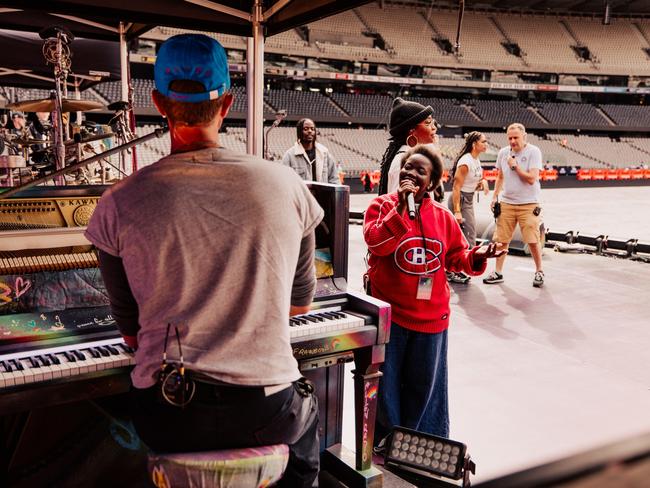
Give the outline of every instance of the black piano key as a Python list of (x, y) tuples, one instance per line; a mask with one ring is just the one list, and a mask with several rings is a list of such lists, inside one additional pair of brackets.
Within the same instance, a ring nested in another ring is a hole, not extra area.
[(1, 368), (6, 372), (12, 372), (13, 370), (12, 366), (7, 362), (3, 361), (0, 361), (0, 368)]
[(79, 351), (75, 350), (70, 351), (72, 352), (77, 359), (82, 361), (86, 359), (85, 355)]
[(62, 353), (66, 359), (70, 362), (76, 362), (76, 356), (72, 353), (68, 351), (63, 351), (63, 353)]
[(61, 364), (61, 363), (60, 359), (53, 354), (47, 354), (48, 359), (54, 364), (57, 365)]
[(303, 318), (313, 323), (319, 322), (318, 321), (317, 319), (312, 317), (309, 315), (305, 315)]
[(334, 314), (336, 313), (330, 312), (324, 312), (323, 315), (330, 319), (335, 319), (339, 318)]
[(40, 365), (37, 360), (33, 357), (30, 357), (26, 358), (29, 362), (32, 368), (40, 368)]
[(96, 346), (95, 348), (102, 356), (106, 357), (110, 356), (110, 353), (106, 347), (102, 346)]
[(94, 359), (95, 358), (100, 358), (102, 354), (97, 350), (93, 347), (92, 347), (88, 349), (88, 351)]
[(292, 327), (294, 327), (298, 325), (299, 323), (298, 321), (292, 318), (290, 318), (289, 325)]
[(125, 352), (128, 353), (133, 353), (133, 349), (125, 344), (118, 344), (117, 346)]
[(105, 345), (107, 346), (103, 346), (109, 351), (110, 354), (114, 355), (118, 355), (120, 354), (118, 350), (114, 347), (110, 345)]
[(41, 355), (38, 355), (34, 356), (35, 360), (39, 362), (43, 366), (49, 366), (51, 365), (51, 361), (47, 358)]
[(9, 362), (13, 365), (13, 367), (16, 369), (20, 371), (24, 371), (24, 367), (20, 361), (15, 359), (14, 359)]

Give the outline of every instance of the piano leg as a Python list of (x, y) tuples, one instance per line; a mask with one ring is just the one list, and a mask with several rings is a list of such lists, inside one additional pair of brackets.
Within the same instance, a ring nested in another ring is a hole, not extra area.
[(372, 465), (372, 459), (379, 379), (382, 374), (379, 370), (380, 365), (384, 362), (385, 350), (385, 344), (358, 349), (354, 351), (355, 364), (356, 368), (353, 372), (355, 397), (355, 436), (356, 452), (352, 453), (341, 444), (334, 445), (326, 449), (322, 458), (323, 468), (327, 470), (347, 486), (351, 488), (373, 488), (383, 486), (383, 473), (377, 468)]
[(372, 460), (379, 380), (382, 374), (379, 370), (380, 365), (384, 362), (385, 346), (381, 345), (362, 349), (355, 351), (355, 362), (356, 368), (353, 372), (355, 397), (355, 435), (356, 453), (355, 462), (357, 470), (365, 470), (370, 468)]

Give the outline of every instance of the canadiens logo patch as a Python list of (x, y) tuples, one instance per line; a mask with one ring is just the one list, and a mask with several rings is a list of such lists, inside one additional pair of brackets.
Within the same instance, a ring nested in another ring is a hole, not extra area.
[(421, 275), (434, 272), (440, 269), (441, 265), (439, 257), (442, 251), (442, 243), (437, 240), (426, 238), (426, 248), (422, 245), (423, 241), (422, 237), (412, 237), (402, 242), (397, 248), (394, 253), (395, 263), (400, 270), (408, 274)]

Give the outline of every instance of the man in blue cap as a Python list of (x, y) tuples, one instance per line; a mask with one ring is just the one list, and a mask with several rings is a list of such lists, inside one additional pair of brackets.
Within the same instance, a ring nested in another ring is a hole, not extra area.
[[(227, 59), (222, 45), (207, 36), (190, 34), (171, 37), (161, 46), (155, 65), (154, 104), (170, 124), (171, 154), (125, 179), (103, 193), (85, 235), (99, 250), (100, 264), (115, 319), (127, 343), (136, 349), (133, 374), (133, 419), (140, 437), (156, 452), (202, 451), (283, 443), (290, 445), (289, 464), (280, 486), (313, 486), (319, 469), (318, 409), (312, 386), (302, 379), (289, 340), (288, 314), (307, 312), (315, 289), (314, 256), (314, 230), (324, 213), (298, 176), (289, 168), (224, 149), (220, 144), (218, 131), (232, 104)], [(268, 188), (283, 198), (269, 199)], [(160, 367), (165, 351), (168, 365)]]

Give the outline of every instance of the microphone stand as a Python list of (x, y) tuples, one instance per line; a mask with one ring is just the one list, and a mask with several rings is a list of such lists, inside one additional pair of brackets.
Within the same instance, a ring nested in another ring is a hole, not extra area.
[(264, 159), (270, 160), (270, 156), (268, 148), (268, 142), (269, 134), (274, 128), (278, 127), (287, 115), (286, 109), (278, 111), (275, 115), (275, 120), (272, 124), (266, 131), (264, 137)]
[[(54, 154), (56, 169), (60, 170), (64, 168), (66, 163), (65, 158), (66, 154), (65, 150), (66, 126), (64, 126), (62, 106), (63, 97), (67, 94), (67, 85), (66, 80), (71, 67), (71, 58), (69, 44), (74, 38), (70, 33), (60, 28), (54, 27), (40, 32), (41, 37), (45, 40), (43, 47), (43, 54), (48, 64), (52, 64), (54, 68), (55, 88), (53, 96), (55, 104), (55, 109), (52, 115), (52, 121), (54, 128)], [(63, 177), (57, 177), (56, 184), (61, 185), (64, 183)]]
[(465, 0), (459, 0), (459, 6), (458, 19), (456, 35), (454, 49), (457, 56), (460, 52), (460, 41), (461, 35), (462, 23), (465, 7)]

